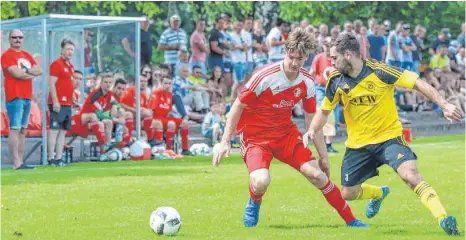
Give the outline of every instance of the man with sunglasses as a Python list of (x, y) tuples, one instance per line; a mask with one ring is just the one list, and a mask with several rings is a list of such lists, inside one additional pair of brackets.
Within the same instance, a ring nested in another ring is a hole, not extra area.
[(24, 35), (20, 30), (16, 29), (10, 32), (9, 37), (10, 48), (1, 56), (1, 61), (2, 69), (5, 79), (4, 83), (6, 106), (10, 127), (8, 142), (15, 169), (33, 169), (35, 168), (25, 165), (23, 159), (26, 129), (28, 124), (31, 106), (32, 93), (33, 89), (32, 80), (34, 77), (42, 75), (42, 71), (30, 53), (22, 49)]

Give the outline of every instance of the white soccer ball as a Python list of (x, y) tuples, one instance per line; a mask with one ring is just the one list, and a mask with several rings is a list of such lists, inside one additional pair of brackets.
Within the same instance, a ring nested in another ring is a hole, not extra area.
[(181, 218), (177, 210), (171, 207), (160, 207), (153, 211), (150, 217), (150, 226), (153, 231), (159, 235), (172, 235), (176, 234), (179, 230), (181, 226), (182, 222), (181, 223)]
[(108, 161), (121, 161), (123, 158), (123, 154), (121, 150), (117, 149), (113, 149), (109, 151), (106, 154), (108, 158)]
[(153, 146), (151, 150), (152, 154), (160, 154), (164, 152), (166, 148), (167, 147), (163, 144), (157, 146)]
[(123, 156), (122, 155), (123, 160), (129, 160), (130, 158), (130, 149), (129, 147), (125, 147), (121, 149)]

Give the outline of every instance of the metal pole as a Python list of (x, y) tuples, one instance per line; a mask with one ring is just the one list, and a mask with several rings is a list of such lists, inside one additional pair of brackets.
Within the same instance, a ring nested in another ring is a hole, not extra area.
[[(80, 70), (83, 74), (83, 79), (80, 84), (80, 92), (81, 92), (79, 101), (81, 105), (84, 103), (85, 85), (85, 46), (86, 46), (85, 42), (85, 38), (84, 29), (81, 29), (81, 33), (80, 31), (81, 37), (81, 48), (80, 55), (81, 55)], [(80, 157), (83, 158), (84, 156), (84, 142), (83, 138), (80, 138)]]
[(141, 134), (141, 125), (140, 106), (140, 81), (139, 77), (140, 73), (139, 68), (140, 70), (140, 58), (141, 54), (140, 41), (141, 43), (140, 34), (140, 22), (136, 22), (135, 25), (135, 69), (136, 101), (136, 123), (137, 137), (136, 135), (137, 140), (140, 140)]
[(43, 73), (41, 77), (42, 85), (42, 97), (43, 95), (42, 104), (42, 149), (43, 147), (42, 156), (42, 165), (48, 165), (47, 150), (47, 129), (46, 127), (47, 123), (47, 119), (46, 115), (47, 111), (48, 87), (48, 83), (47, 79), (49, 74), (49, 71), (47, 67), (50, 60), (47, 56), (47, 37), (48, 33), (47, 28), (47, 21), (44, 17), (42, 20), (42, 56), (41, 67)]

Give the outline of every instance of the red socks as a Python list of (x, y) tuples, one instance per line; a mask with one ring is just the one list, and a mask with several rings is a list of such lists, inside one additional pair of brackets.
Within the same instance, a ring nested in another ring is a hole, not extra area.
[(249, 190), (250, 196), (252, 200), (254, 203), (258, 203), (262, 201), (263, 193), (262, 195), (258, 195), (255, 193), (254, 192), (251, 185), (249, 185)]
[(98, 141), (99, 145), (103, 145), (105, 142), (105, 136), (103, 131), (100, 131), (99, 125), (97, 121), (93, 121), (88, 123), (88, 126), (95, 135)]
[(338, 213), (344, 221), (348, 224), (353, 220), (355, 219), (355, 218), (349, 206), (346, 201), (342, 198), (341, 193), (337, 186), (336, 186), (329, 180), (325, 186), (324, 187), (320, 189), (328, 202)]
[(189, 148), (189, 141), (188, 139), (189, 129), (188, 127), (184, 127), (181, 129), (182, 145), (182, 149), (184, 150), (188, 150)]
[(163, 130), (161, 129), (155, 129), (155, 140), (162, 141), (163, 139)]
[(167, 150), (171, 150), (172, 148), (175, 133), (174, 130), (168, 129), (167, 129), (166, 134), (166, 148)]
[(131, 118), (130, 118), (126, 119), (125, 127), (126, 126), (128, 130), (128, 131), (130, 134), (130, 136), (134, 127), (134, 120)]
[(153, 135), (154, 135), (152, 127), (152, 117), (148, 117), (150, 118), (145, 118), (143, 121), (143, 125), (144, 129), (146, 132), (148, 141), (154, 140), (153, 139)]

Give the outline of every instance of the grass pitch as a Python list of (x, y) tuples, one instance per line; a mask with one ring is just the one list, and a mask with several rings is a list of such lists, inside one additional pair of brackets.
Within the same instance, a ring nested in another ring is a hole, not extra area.
[[(367, 201), (354, 201), (350, 204), (356, 216), (371, 225), (370, 229), (349, 229), (326, 202), (321, 193), (290, 167), (277, 161), (273, 162), (271, 168), (272, 183), (264, 198), (258, 227), (249, 230), (243, 226), (242, 217), (248, 197), (248, 176), (246, 167), (238, 154), (223, 161), (219, 168), (211, 168), (211, 157), (192, 157), (181, 160), (176, 160), (105, 163), (84, 163), (72, 164), (63, 168), (41, 167), (33, 171), (17, 171), (2, 168), (1, 239), (144, 239), (167, 238), (154, 235), (149, 226), (149, 217), (152, 211), (160, 206), (172, 206), (180, 212), (183, 224), (179, 233), (170, 239), (376, 239), (423, 239), (450, 239), (437, 224), (430, 213), (410, 190), (388, 166), (380, 167), (380, 176), (372, 179), (368, 183), (380, 185), (385, 184), (391, 186), (391, 194), (384, 202), (378, 216), (371, 220), (366, 219), (364, 212)], [(418, 138), (410, 145), (419, 157), (418, 165), (424, 179), (432, 185), (439, 195), (449, 214), (457, 217), (461, 231), (464, 231), (465, 203), (465, 135), (440, 137)], [(330, 156), (331, 179), (340, 186), (340, 169), (344, 148), (341, 143), (335, 146), (341, 153)]]

